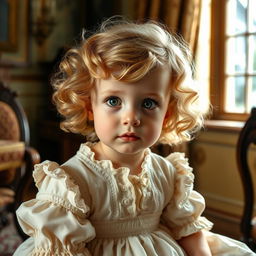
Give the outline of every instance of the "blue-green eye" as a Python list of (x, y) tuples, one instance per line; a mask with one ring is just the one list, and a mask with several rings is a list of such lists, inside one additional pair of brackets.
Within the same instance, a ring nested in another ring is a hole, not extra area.
[(144, 99), (142, 105), (144, 108), (151, 110), (155, 109), (158, 105), (158, 104), (155, 100), (148, 98), (146, 99)]
[(113, 97), (109, 97), (106, 101), (107, 105), (111, 107), (116, 107), (121, 105), (121, 101), (120, 98), (112, 96)]

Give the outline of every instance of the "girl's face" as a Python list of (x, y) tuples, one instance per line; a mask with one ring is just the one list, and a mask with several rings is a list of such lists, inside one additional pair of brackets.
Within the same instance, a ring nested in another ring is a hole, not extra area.
[(101, 144), (104, 148), (104, 152), (108, 151), (108, 155), (112, 153), (131, 154), (144, 153), (144, 149), (149, 147), (156, 143), (160, 136), (163, 124), (166, 114), (170, 96), (169, 84), (170, 76), (169, 70), (162, 68), (157, 68), (144, 77), (143, 79), (135, 83), (121, 82), (113, 79), (99, 80), (91, 93), (92, 108), (93, 114), (95, 131), (99, 139)]

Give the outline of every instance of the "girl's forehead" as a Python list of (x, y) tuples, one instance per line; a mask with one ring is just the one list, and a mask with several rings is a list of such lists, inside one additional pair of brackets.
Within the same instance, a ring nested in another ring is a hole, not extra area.
[[(125, 85), (134, 84), (141, 84), (145, 82), (154, 81), (165, 82), (170, 80), (171, 72), (170, 68), (162, 66), (160, 66), (152, 69), (139, 79), (134, 79), (135, 75), (134, 74), (126, 75), (122, 78), (120, 79), (116, 79), (116, 77), (119, 77), (120, 71), (113, 71), (110, 76), (109, 78), (102, 78), (96, 79), (96, 85), (101, 83), (103, 81), (110, 81), (114, 83), (117, 83)], [(135, 74), (139, 71), (134, 71)]]
[(165, 68), (158, 68), (153, 70), (146, 75), (140, 80), (135, 82), (123, 81), (116, 80), (116, 79), (112, 77), (107, 79), (97, 79), (96, 81), (95, 90), (103, 94), (105, 93), (109, 93), (110, 91), (114, 93), (124, 93), (129, 91), (133, 91), (149, 93), (166, 93), (169, 91), (170, 79), (170, 74), (169, 69)]

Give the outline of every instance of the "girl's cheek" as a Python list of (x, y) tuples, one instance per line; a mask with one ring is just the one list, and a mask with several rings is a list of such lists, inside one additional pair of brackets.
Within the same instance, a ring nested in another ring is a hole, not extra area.
[(98, 126), (102, 131), (102, 132), (106, 133), (104, 132), (110, 133), (108, 132), (113, 132), (113, 129), (117, 126), (117, 122), (115, 118), (108, 116), (106, 116), (101, 118), (97, 121), (99, 121)]

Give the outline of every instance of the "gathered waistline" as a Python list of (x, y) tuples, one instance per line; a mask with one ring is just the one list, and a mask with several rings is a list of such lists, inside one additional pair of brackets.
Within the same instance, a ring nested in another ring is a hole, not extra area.
[(96, 233), (96, 238), (119, 238), (131, 236), (135, 236), (141, 234), (152, 232), (158, 228), (160, 219), (161, 213), (157, 213), (139, 216), (129, 219), (113, 220), (97, 221), (91, 220), (91, 222), (95, 229)]

